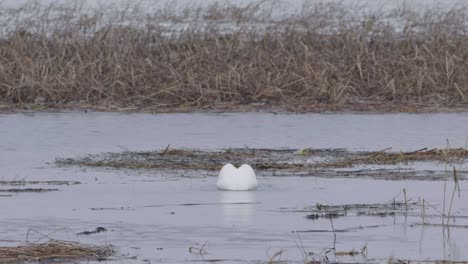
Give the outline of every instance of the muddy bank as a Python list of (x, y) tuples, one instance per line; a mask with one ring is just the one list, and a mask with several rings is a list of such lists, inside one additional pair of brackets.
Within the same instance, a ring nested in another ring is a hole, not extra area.
[[(187, 171), (186, 176), (195, 171), (207, 171), (206, 175), (216, 175), (217, 171), (226, 163), (231, 163), (237, 167), (245, 163), (250, 165), (261, 175), (290, 176), (295, 175), (329, 177), (365, 177), (394, 180), (409, 179), (417, 177), (418, 179), (435, 180), (447, 178), (453, 171), (443, 170), (414, 169), (410, 166), (415, 163), (430, 163), (450, 168), (455, 165), (460, 167), (468, 156), (468, 152), (464, 149), (430, 149), (426, 148), (408, 152), (391, 152), (391, 148), (378, 151), (351, 151), (344, 149), (263, 149), (237, 148), (215, 151), (177, 148), (173, 150), (169, 145), (166, 149), (153, 151), (139, 152), (126, 151), (118, 153), (106, 153), (76, 158), (57, 158), (56, 165), (74, 165), (94, 167), (106, 167), (132, 169), (145, 169), (178, 170)], [(468, 178), (468, 172), (461, 170), (457, 172), (460, 179)]]
[(182, 105), (164, 106), (142, 105), (137, 106), (117, 103), (107, 104), (93, 104), (76, 102), (64, 103), (42, 103), (38, 104), (30, 103), (0, 103), (0, 113), (14, 113), (41, 112), (62, 112), (75, 111), (114, 112), (137, 113), (243, 113), (253, 112), (276, 113), (299, 113), (297, 114), (330, 112), (335, 113), (442, 113), (449, 113), (468, 112), (468, 104), (427, 104), (382, 102), (370, 101), (357, 103), (326, 104), (322, 103), (305, 104), (298, 102), (287, 102), (271, 104), (259, 103), (231, 103), (200, 105)]

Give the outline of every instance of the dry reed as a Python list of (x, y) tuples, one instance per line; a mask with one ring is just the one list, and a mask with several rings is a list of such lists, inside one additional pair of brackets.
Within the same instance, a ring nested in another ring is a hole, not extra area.
[(40, 262), (66, 261), (77, 260), (104, 260), (113, 253), (113, 249), (110, 247), (103, 247), (91, 246), (69, 242), (56, 240), (52, 240), (46, 243), (36, 244), (28, 244), (23, 246), (11, 247), (0, 247), (0, 263), (7, 263)]
[[(468, 158), (468, 152), (461, 148), (439, 149), (424, 149), (408, 152), (389, 152), (379, 151), (361, 152), (345, 151), (341, 149), (301, 149), (307, 152), (308, 156), (300, 155), (293, 149), (265, 149), (235, 148), (218, 151), (211, 151), (191, 149), (172, 149), (166, 148), (166, 150), (138, 152), (126, 151), (118, 153), (105, 153), (75, 158), (57, 158), (56, 163), (60, 165), (75, 165), (97, 167), (105, 167), (139, 169), (197, 170), (218, 171), (223, 164), (228, 162), (238, 166), (245, 163), (249, 164), (257, 170), (276, 170), (307, 171), (321, 169), (343, 168), (364, 165), (395, 165), (405, 163), (428, 161), (438, 161), (459, 162)], [(313, 157), (323, 159), (323, 161), (317, 162), (312, 159)]]
[(318, 4), (307, 6), (296, 12), (283, 14), (270, 0), (243, 6), (215, 4), (202, 7), (189, 7), (150, 9), (135, 4), (118, 8), (87, 9), (77, 2), (67, 5), (56, 3), (46, 6), (34, 4), (20, 8), (1, 8), (0, 41), (0, 108), (33, 104), (49, 107), (84, 107), (107, 109), (162, 111), (192, 109), (231, 109), (278, 108), (296, 111), (309, 111), (325, 109), (380, 110), (397, 110), (412, 111), (421, 108), (466, 107), (468, 92), (468, 45), (466, 7), (460, 6), (445, 10), (428, 9), (416, 12), (405, 8), (367, 13), (354, 11), (340, 4)]

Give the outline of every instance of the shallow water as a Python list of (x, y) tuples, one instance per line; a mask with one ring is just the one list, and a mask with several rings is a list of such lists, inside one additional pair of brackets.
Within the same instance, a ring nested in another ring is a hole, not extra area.
[[(461, 0), (396, 0), (392, 1), (382, 0), (311, 0), (305, 2), (318, 2), (316, 3), (325, 2), (341, 2), (344, 4), (369, 6), (373, 8), (392, 7), (399, 7), (403, 6), (412, 7), (416, 7), (433, 6), (438, 5), (442, 7), (447, 6), (451, 6), (465, 3)], [(179, 6), (185, 6), (189, 4), (194, 5), (205, 5), (217, 2), (226, 2), (234, 4), (243, 5), (254, 2), (256, 2), (251, 0), (227, 0), (223, 1), (211, 0), (179, 0), (175, 1), (163, 0), (153, 2), (153, 5), (163, 7), (169, 3), (175, 4)], [(279, 4), (286, 4), (291, 8), (300, 8), (305, 1), (303, 0), (279, 0)], [(1, 2), (6, 6), (17, 6), (30, 2), (27, 0), (5, 0)], [(37, 0), (37, 2), (46, 5), (57, 2), (67, 2), (62, 0)], [(88, 5), (95, 6), (103, 3), (102, 1), (94, 0), (87, 0), (85, 1), (81, 1)], [(108, 0), (106, 2), (118, 5), (124, 5), (129, 2), (122, 0)]]
[[(389, 181), (345, 178), (289, 177), (264, 176), (259, 178), (260, 188), (255, 192), (220, 192), (215, 189), (215, 178), (206, 176), (201, 172), (195, 177), (185, 177), (184, 172), (115, 170), (103, 168), (57, 167), (53, 162), (56, 157), (69, 157), (110, 151), (163, 149), (167, 146), (215, 149), (228, 147), (291, 148), (349, 148), (355, 150), (378, 150), (392, 147), (395, 151), (446, 146), (447, 138), (452, 147), (463, 147), (468, 133), (468, 114), (392, 114), (378, 115), (350, 114), (311, 114), (301, 115), (256, 113), (236, 114), (132, 114), (71, 112), (67, 113), (0, 114), (0, 180), (62, 180), (81, 181), (79, 185), (62, 186), (32, 185), (27, 187), (59, 188), (59, 191), (43, 193), (21, 193), (8, 197), (0, 197), (0, 218), (1, 245), (17, 245), (24, 242), (29, 228), (58, 239), (76, 240), (93, 244), (114, 244), (119, 252), (119, 263), (161, 262), (166, 263), (221, 259), (228, 263), (266, 261), (279, 250), (284, 250), (281, 260), (303, 261), (302, 250), (318, 254), (335, 243), (332, 231), (330, 219), (308, 220), (303, 209), (321, 204), (380, 203), (403, 199), (401, 192), (405, 188), (409, 199), (416, 201), (420, 198), (426, 201), (426, 223), (441, 224), (441, 218), (435, 215), (442, 210), (444, 184), (440, 181)], [(422, 260), (435, 259), (467, 260), (468, 256), (463, 249), (468, 247), (467, 235), (468, 215), (466, 182), (462, 180), (460, 198), (456, 194), (452, 211), (456, 218), (455, 227), (448, 230), (438, 226), (420, 225), (423, 221), (418, 207), (405, 216), (357, 216), (353, 213), (333, 220), (335, 230), (351, 229), (351, 231), (336, 233), (336, 251), (358, 250), (367, 244), (368, 256), (336, 257), (338, 261), (362, 261), (366, 259), (385, 262), (391, 257)], [(189, 246), (207, 242), (205, 255), (189, 253)], [(75, 233), (94, 229), (100, 226), (107, 228), (108, 232), (78, 237)], [(28, 240), (43, 239), (39, 234), (31, 234)], [(451, 194), (452, 183), (448, 182), (447, 197)]]

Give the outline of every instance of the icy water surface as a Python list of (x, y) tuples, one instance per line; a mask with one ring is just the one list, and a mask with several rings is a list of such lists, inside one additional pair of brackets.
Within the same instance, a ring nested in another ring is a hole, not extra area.
[[(389, 181), (347, 178), (287, 177), (267, 176), (259, 178), (260, 188), (254, 192), (223, 192), (215, 190), (215, 177), (206, 177), (202, 171), (195, 177), (186, 177), (183, 172), (118, 170), (102, 168), (58, 167), (53, 163), (56, 157), (70, 157), (111, 151), (163, 149), (167, 146), (212, 149), (231, 147), (272, 148), (347, 148), (355, 150), (378, 150), (392, 147), (394, 151), (445, 147), (447, 138), (452, 147), (463, 147), (468, 133), (468, 114), (388, 114), (384, 115), (318, 114), (297, 115), (256, 113), (238, 114), (158, 114), (63, 113), (0, 114), (0, 180), (24, 180), (28, 181), (59, 180), (78, 181), (82, 184), (53, 186), (42, 184), (25, 186), (32, 188), (55, 188), (59, 191), (39, 193), (0, 193), (0, 245), (14, 246), (24, 242), (29, 228), (45, 234), (55, 232), (49, 237), (95, 244), (114, 244), (118, 250), (117, 263), (168, 263), (218, 260), (227, 263), (268, 261), (276, 252), (283, 251), (274, 259), (302, 262), (306, 253), (308, 259), (321, 259), (326, 255), (330, 260), (352, 262), (385, 262), (390, 258), (421, 260), (467, 260), (468, 213), (466, 181), (460, 182), (461, 192), (455, 195), (450, 229), (440, 227), (444, 185), (444, 181)], [(305, 218), (316, 205), (336, 205), (360, 203), (377, 204), (403, 200), (403, 188), (411, 202), (425, 200), (424, 219), (420, 207), (411, 206), (406, 216), (401, 214), (380, 215), (362, 214), (351, 211), (344, 217), (309, 219)], [(103, 226), (109, 231), (88, 236), (75, 234)], [(355, 256), (325, 253), (334, 246), (337, 252), (359, 252)], [(190, 246), (201, 247), (206, 243), (202, 255), (195, 250), (189, 251)], [(452, 181), (447, 184), (447, 201), (452, 193)], [(28, 240), (42, 239), (41, 235), (33, 234)], [(366, 244), (367, 254), (362, 255), (360, 251)], [(0, 186), (6, 190), (12, 186)]]

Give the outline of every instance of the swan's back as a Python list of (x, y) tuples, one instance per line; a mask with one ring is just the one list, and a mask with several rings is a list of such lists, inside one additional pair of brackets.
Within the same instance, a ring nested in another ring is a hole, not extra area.
[(219, 174), (217, 184), (217, 188), (221, 190), (246, 191), (244, 190), (255, 190), (257, 187), (257, 183), (256, 176), (254, 171), (250, 165), (244, 164), (237, 169), (236, 167), (231, 164), (224, 165)]

